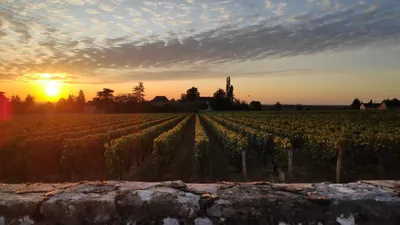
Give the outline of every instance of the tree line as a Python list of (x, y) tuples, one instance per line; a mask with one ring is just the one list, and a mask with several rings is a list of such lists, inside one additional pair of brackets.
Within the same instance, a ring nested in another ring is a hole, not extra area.
[(61, 98), (54, 104), (48, 102), (45, 104), (37, 104), (35, 100), (35, 96), (28, 94), (24, 101), (17, 95), (11, 96), (11, 101), (14, 113), (42, 113), (46, 112), (67, 113), (83, 113), (87, 107), (95, 107), (97, 111), (108, 113), (124, 113), (147, 112), (183, 112), (208, 109), (209, 105), (213, 110), (262, 110), (262, 104), (258, 101), (252, 101), (250, 104), (235, 97), (234, 92), (234, 88), (231, 82), (231, 78), (227, 76), (225, 89), (220, 88), (210, 97), (202, 97), (197, 87), (188, 88), (184, 94), (183, 92), (178, 100), (172, 99), (167, 103), (160, 106), (155, 106), (149, 101), (145, 100), (145, 90), (144, 83), (140, 82), (132, 88), (132, 92), (114, 95), (115, 91), (109, 88), (104, 88), (96, 93), (95, 97), (87, 101), (83, 90), (80, 90), (77, 96), (70, 95), (66, 98)]

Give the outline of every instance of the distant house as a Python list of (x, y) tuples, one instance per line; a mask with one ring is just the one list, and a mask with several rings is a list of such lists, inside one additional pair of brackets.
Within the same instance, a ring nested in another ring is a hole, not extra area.
[(381, 104), (377, 103), (362, 103), (360, 106), (360, 110), (376, 110), (380, 109)]
[(11, 114), (11, 105), (8, 99), (5, 95), (5, 92), (0, 92), (0, 120), (6, 120), (10, 118)]
[(165, 96), (157, 96), (152, 100), (150, 101), (153, 106), (162, 106), (168, 103), (169, 103), (169, 101), (167, 97)]
[(396, 99), (392, 100), (384, 100), (379, 107), (380, 110), (387, 110), (396, 111), (400, 111), (400, 101)]

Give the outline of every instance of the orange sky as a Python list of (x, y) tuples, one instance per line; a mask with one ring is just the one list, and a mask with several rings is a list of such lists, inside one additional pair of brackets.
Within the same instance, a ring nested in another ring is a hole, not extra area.
[[(373, 76), (368, 80), (362, 80), (362, 77), (366, 74), (358, 75), (342, 73), (326, 75), (315, 73), (312, 74), (305, 74), (299, 79), (294, 79), (293, 76), (251, 77), (232, 77), (232, 84), (234, 87), (234, 93), (237, 98), (249, 102), (252, 100), (259, 100), (266, 104), (273, 104), (277, 101), (287, 104), (350, 104), (354, 97), (358, 97), (365, 102), (371, 99), (378, 102), (385, 98), (392, 98), (399, 93), (395, 82), (388, 84), (387, 80), (394, 80), (398, 79), (397, 73), (386, 73), (387, 79), (382, 79), (378, 76)], [(14, 82), (2, 83), (2, 91), (5, 91), (7, 96), (17, 94), (25, 97), (27, 93), (34, 94), (39, 102), (50, 101), (55, 102), (60, 97), (66, 97), (70, 94), (77, 95), (80, 89), (84, 91), (88, 100), (94, 97), (95, 93), (103, 88), (110, 88), (115, 90), (115, 94), (130, 92), (137, 83), (135, 80), (130, 82), (109, 84), (63, 84), (60, 88), (60, 96), (54, 98), (46, 95), (44, 86), (36, 83)], [(225, 80), (223, 76), (218, 78), (212, 78), (192, 80), (152, 81), (144, 81), (146, 99), (150, 100), (157, 95), (166, 95), (169, 99), (174, 98), (178, 99), (181, 93), (185, 92), (189, 88), (193, 86), (198, 88), (202, 96), (211, 96), (219, 88), (225, 88)]]

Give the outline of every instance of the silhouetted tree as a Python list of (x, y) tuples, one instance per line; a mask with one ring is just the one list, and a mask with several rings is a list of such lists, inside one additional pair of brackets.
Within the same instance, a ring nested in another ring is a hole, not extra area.
[(98, 92), (95, 98), (93, 98), (93, 102), (96, 106), (97, 108), (101, 110), (105, 110), (107, 112), (112, 112), (113, 110), (113, 102), (114, 94), (113, 96), (114, 90), (106, 88), (103, 88), (103, 90)]
[(232, 110), (249, 110), (249, 105), (245, 102), (247, 101), (242, 101), (239, 99), (237, 99), (235, 98), (233, 103), (231, 107)]
[(35, 100), (35, 96), (28, 94), (25, 99), (23, 103), (23, 107), (25, 112), (32, 112), (34, 111), (34, 107), (36, 103)]
[(23, 106), (23, 102), (19, 95), (13, 95), (10, 100), (14, 113), (22, 113), (24, 111)]
[(231, 84), (231, 78), (228, 76), (226, 79), (226, 98), (228, 99), (229, 103), (231, 103), (232, 104), (234, 100), (234, 96), (233, 91), (234, 89), (232, 85)]
[(303, 106), (301, 104), (297, 104), (296, 106), (296, 110), (299, 111), (303, 110)]
[(137, 100), (135, 96), (133, 95), (135, 94), (127, 94), (123, 93), (125, 94), (120, 94), (114, 97), (114, 101), (117, 103), (121, 104), (126, 103), (132, 101), (138, 102), (137, 101)]
[(191, 88), (186, 91), (185, 100), (192, 101), (196, 101), (200, 96), (200, 94), (197, 88), (195, 87), (193, 87)]
[(114, 96), (113, 97), (114, 90), (106, 88), (104, 88), (102, 89), (104, 90), (97, 92), (96, 97), (97, 95), (98, 100), (111, 100)]
[(178, 100), (182, 101), (186, 100), (186, 95), (187, 94), (183, 93), (180, 95), (180, 99)]
[(353, 103), (351, 105), (352, 109), (360, 109), (361, 103), (361, 101), (357, 98), (356, 97), (353, 101)]
[(76, 99), (76, 111), (80, 113), (84, 112), (84, 108), (86, 103), (86, 98), (84, 92), (81, 90), (80, 90), (77, 98)]
[(80, 90), (78, 95), (77, 99), (76, 99), (78, 103), (82, 103), (82, 104), (86, 103), (86, 100), (85, 95), (83, 91), (84, 90)]
[(134, 87), (133, 92), (133, 93), (135, 97), (138, 102), (143, 102), (145, 101), (144, 96), (145, 96), (144, 92), (145, 88), (144, 87), (143, 82), (139, 82), (137, 86)]
[(55, 108), (53, 104), (54, 103), (48, 102), (44, 105), (44, 112), (47, 113), (53, 113), (55, 112)]
[(262, 105), (260, 101), (251, 101), (250, 104), (250, 110), (255, 110), (259, 111), (262, 110)]
[(59, 113), (66, 113), (68, 110), (68, 104), (66, 99), (64, 98), (60, 98), (56, 104), (56, 112)]
[(11, 102), (14, 103), (22, 103), (22, 101), (19, 95), (14, 95), (12, 96), (11, 97)]
[(67, 111), (65, 112), (71, 113), (76, 112), (76, 103), (74, 95), (69, 95), (66, 101), (67, 103)]
[(227, 110), (229, 106), (229, 103), (226, 97), (226, 92), (222, 89), (218, 89), (213, 95), (213, 97), (214, 99), (212, 108), (216, 110)]
[(282, 111), (282, 106), (280, 102), (278, 101), (274, 106), (274, 110), (280, 111), (281, 109)]

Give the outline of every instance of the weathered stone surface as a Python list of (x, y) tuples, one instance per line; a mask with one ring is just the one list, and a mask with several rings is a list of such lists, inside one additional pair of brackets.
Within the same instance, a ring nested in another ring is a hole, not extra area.
[(355, 183), (341, 184), (320, 183), (314, 184), (275, 184), (263, 182), (243, 183), (195, 184), (186, 184), (181, 181), (174, 181), (158, 183), (130, 182), (122, 181), (101, 181), (97, 182), (64, 183), (56, 184), (0, 184), (0, 225), (22, 224), (26, 225), (37, 224), (129, 224), (133, 225), (148, 224), (185, 225), (238, 224), (265, 225), (274, 224), (356, 225), (388, 224), (393, 225), (400, 224), (400, 197), (397, 192), (400, 186), (400, 181), (363, 181)]

